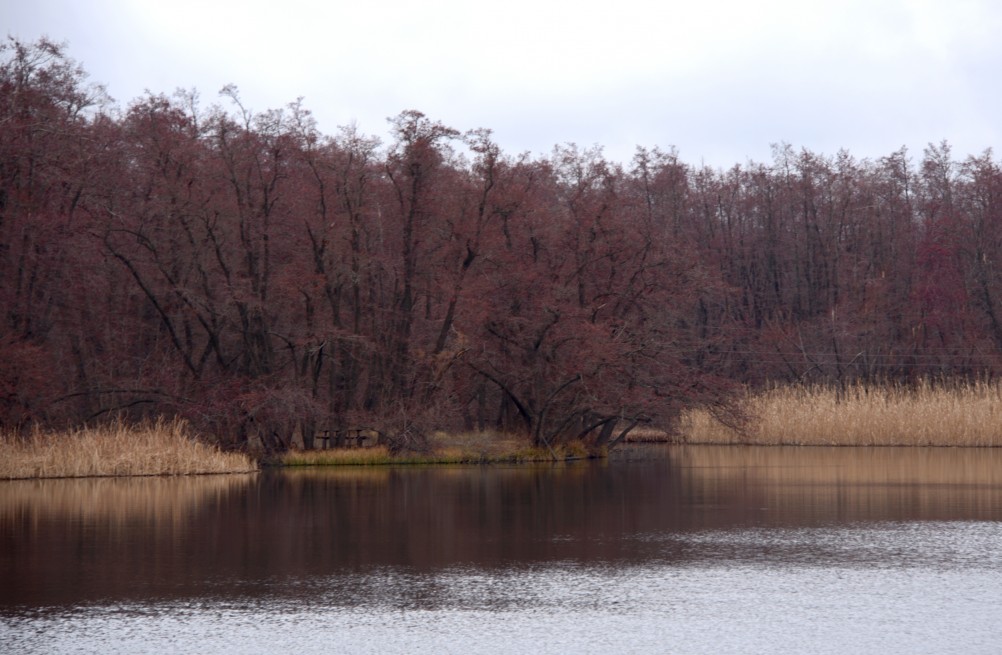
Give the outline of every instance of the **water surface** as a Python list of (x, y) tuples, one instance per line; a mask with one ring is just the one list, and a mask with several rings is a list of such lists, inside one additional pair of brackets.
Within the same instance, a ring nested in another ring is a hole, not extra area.
[(389, 653), (631, 653), (867, 653), (998, 653), (1002, 645), (1002, 451), (979, 449), (629, 447), (609, 461), (550, 466), (312, 469), (241, 476), (0, 482), (0, 641), (14, 652)]

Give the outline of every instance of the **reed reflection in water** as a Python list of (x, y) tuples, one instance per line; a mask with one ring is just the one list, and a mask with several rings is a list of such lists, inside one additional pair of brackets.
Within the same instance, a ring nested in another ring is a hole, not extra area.
[(390, 652), (567, 652), (870, 652), (874, 651), (997, 652), (1002, 643), (994, 627), (1002, 615), (1002, 451), (959, 449), (678, 447), (627, 448), (610, 461), (551, 466), (319, 469), (208, 478), (39, 482), (0, 486), (0, 634), (32, 653), (82, 649), (148, 653), (167, 648), (205, 652), (273, 652), (276, 645), (304, 652)]

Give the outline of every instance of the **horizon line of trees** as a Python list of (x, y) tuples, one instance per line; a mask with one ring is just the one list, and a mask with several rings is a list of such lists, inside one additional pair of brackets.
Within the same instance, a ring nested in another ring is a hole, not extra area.
[(385, 144), (350, 127), (323, 135), (303, 104), (252, 114), (231, 86), (220, 93), (229, 106), (200, 107), (196, 93), (150, 94), (115, 109), (58, 43), (9, 40), (0, 49), (0, 429), (75, 424), (115, 416), (179, 415), (236, 448), (257, 437), (270, 449), (287, 449), (292, 432), (301, 432), (308, 447), (316, 430), (374, 427), (399, 448), (418, 448), (432, 429), (491, 429), (528, 433), (539, 445), (576, 438), (609, 445), (643, 422), (667, 425), (685, 406), (711, 406), (729, 421), (728, 400), (738, 387), (776, 382), (912, 381), (927, 376), (994, 376), (1002, 361), (1002, 170), (990, 151), (957, 161), (946, 143), (929, 146), (917, 162), (903, 149), (872, 161), (776, 146), (772, 163), (750, 163), (725, 170), (688, 166), (671, 150), (639, 148), (628, 165), (605, 160), (600, 149), (558, 145), (547, 158), (506, 155), (483, 128), (461, 132), (412, 110), (391, 118), (392, 142)]

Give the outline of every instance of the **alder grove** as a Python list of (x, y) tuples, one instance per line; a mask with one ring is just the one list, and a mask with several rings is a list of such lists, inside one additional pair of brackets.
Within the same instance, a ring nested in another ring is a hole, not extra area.
[(600, 150), (558, 145), (546, 158), (504, 153), (484, 128), (461, 132), (412, 110), (392, 118), (388, 144), (348, 128), (324, 135), (301, 103), (260, 113), (246, 111), (235, 88), (225, 88), (218, 103), (203, 108), (194, 92), (140, 97), (124, 108), (114, 106), (58, 44), (7, 39), (0, 57), (0, 430), (73, 426), (111, 418), (181, 417), (235, 449), (260, 439), (269, 450), (287, 449), (295, 432), (309, 445), (318, 430), (377, 428), (398, 448), (417, 448), (432, 430), (492, 430), (525, 434), (540, 443), (554, 439), (613, 440), (637, 424), (668, 426), (685, 407), (709, 406), (727, 420), (729, 400), (738, 389), (782, 382), (875, 383), (995, 376), (1002, 364), (1002, 172), (991, 152), (956, 159), (947, 144), (931, 145), (919, 159), (903, 149), (874, 160), (776, 146), (772, 163), (745, 163), (726, 170), (686, 165), (673, 150), (639, 148), (627, 164), (608, 161)]

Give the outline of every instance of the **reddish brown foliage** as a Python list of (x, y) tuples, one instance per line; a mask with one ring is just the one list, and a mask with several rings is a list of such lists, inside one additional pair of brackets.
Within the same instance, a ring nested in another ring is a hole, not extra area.
[(777, 147), (773, 162), (720, 170), (690, 168), (669, 151), (641, 149), (626, 169), (593, 151), (565, 145), (544, 159), (505, 156), (485, 129), (461, 133), (410, 110), (391, 120), (393, 142), (386, 146), (351, 129), (325, 137), (300, 103), (258, 115), (245, 111), (234, 88), (223, 91), (229, 107), (199, 108), (194, 95), (138, 98), (121, 116), (106, 113), (101, 94), (57, 45), (8, 42), (0, 70), (0, 425), (86, 421), (112, 413), (182, 415), (238, 446), (255, 436), (271, 449), (287, 448), (292, 434), (360, 427), (378, 428), (399, 448), (418, 448), (429, 430), (496, 427), (527, 432), (541, 444), (578, 437), (608, 444), (640, 421), (668, 422), (686, 405), (709, 404), (721, 409), (735, 383), (810, 378), (837, 381), (996, 373), (1002, 337), (1002, 173), (990, 154), (956, 163), (945, 145), (931, 147), (916, 167), (902, 151), (873, 162)]

